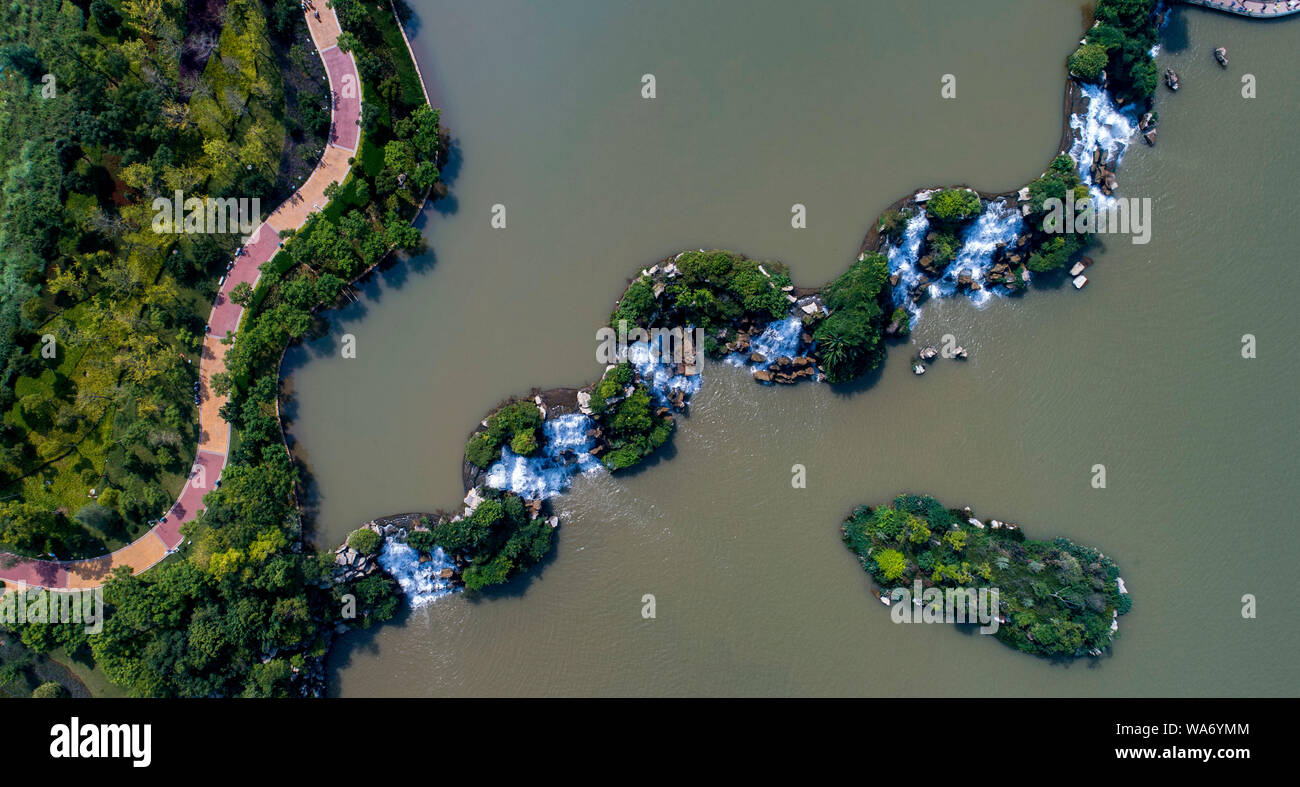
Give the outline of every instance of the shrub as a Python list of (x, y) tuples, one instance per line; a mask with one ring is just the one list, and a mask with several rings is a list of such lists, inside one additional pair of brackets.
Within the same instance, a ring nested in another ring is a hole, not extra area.
[(381, 549), (383, 542), (383, 537), (378, 533), (368, 528), (361, 528), (350, 533), (347, 540), (348, 546), (363, 554), (370, 555), (377, 554)]
[(63, 698), (68, 696), (67, 690), (61, 685), (55, 682), (44, 682), (35, 688), (31, 695), (34, 698)]
[(657, 304), (650, 281), (643, 277), (629, 285), (611, 318), (611, 322), (616, 328), (620, 320), (626, 320), (629, 326), (648, 326), (655, 313)]
[(1106, 47), (1099, 43), (1087, 43), (1079, 47), (1069, 58), (1069, 68), (1072, 73), (1087, 81), (1094, 81), (1099, 78), (1109, 61), (1109, 55)]
[(520, 431), (515, 433), (511, 441), (511, 450), (517, 454), (523, 456), (530, 456), (536, 452), (539, 446), (537, 437), (534, 431)]
[(893, 242), (900, 240), (906, 228), (906, 224), (911, 217), (909, 213), (902, 210), (897, 210), (888, 212), (880, 218), (878, 225), (878, 231), (881, 237)]
[(431, 554), (437, 546), (435, 537), (431, 531), (414, 531), (409, 534), (406, 542), (410, 547), (423, 554)]
[(499, 448), (489, 435), (483, 432), (476, 432), (468, 441), (466, 447), (466, 459), (472, 464), (481, 468), (488, 468), (499, 456)]
[(906, 570), (908, 564), (906, 559), (902, 553), (894, 549), (884, 549), (874, 555), (874, 559), (879, 573), (880, 579), (886, 582), (891, 582), (901, 577)]
[(930, 198), (926, 205), (927, 214), (933, 219), (947, 223), (958, 223), (974, 217), (980, 212), (981, 207), (980, 200), (977, 193), (969, 189), (956, 188), (944, 190)]

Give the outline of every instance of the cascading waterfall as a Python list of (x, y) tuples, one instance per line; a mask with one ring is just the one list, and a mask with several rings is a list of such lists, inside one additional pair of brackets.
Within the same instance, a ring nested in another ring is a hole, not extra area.
[(899, 243), (885, 245), (890, 275), (896, 274), (900, 277), (899, 286), (893, 288), (892, 296), (895, 306), (902, 306), (907, 312), (913, 324), (920, 311), (907, 296), (917, 284), (922, 274), (917, 265), (921, 246), (930, 226), (929, 220), (925, 210), (920, 210), (906, 223), (903, 235)]
[[(549, 419), (543, 424), (544, 444), (537, 456), (523, 458), (504, 445), (501, 459), (488, 469), (486, 484), (494, 488), (508, 490), (529, 499), (550, 498), (567, 490), (574, 474), (601, 472), (603, 464), (589, 453), (595, 442), (586, 433), (597, 425), (594, 419), (578, 413)], [(1011, 243), (1026, 229), (1019, 209), (1002, 198), (989, 203), (979, 217), (963, 232), (961, 249), (940, 278), (927, 286), (929, 297), (948, 297), (957, 294), (960, 274), (968, 271), (972, 281), (983, 285), (997, 247)], [(1087, 102), (1086, 112), (1072, 115), (1068, 124), (1079, 133), (1069, 152), (1083, 178), (1088, 181), (1095, 152), (1099, 147), (1117, 166), (1138, 126), (1133, 107), (1118, 108), (1101, 85), (1085, 84), (1080, 87)], [(669, 396), (679, 391), (690, 397), (702, 387), (702, 374), (679, 374), (676, 362), (664, 364), (666, 336), (660, 335), (650, 340), (628, 345), (626, 359), (632, 363), (660, 406), (667, 404)], [(907, 297), (920, 280), (919, 254), (931, 224), (923, 209), (906, 222), (903, 236), (897, 244), (887, 243), (885, 249), (890, 273), (900, 276), (893, 293), (894, 304), (906, 310), (914, 325), (921, 311)], [(763, 332), (751, 339), (750, 352), (765, 356), (764, 363), (750, 364), (749, 354), (732, 353), (725, 359), (730, 365), (768, 370), (779, 356), (794, 357), (798, 351), (803, 325), (799, 316), (769, 322)], [(1011, 292), (1006, 286), (985, 286), (967, 293), (977, 306), (987, 303), (993, 295)], [(1105, 207), (1111, 199), (1091, 185), (1094, 204)]]
[[(1083, 84), (1080, 89), (1088, 102), (1086, 113), (1070, 115), (1069, 126), (1079, 133), (1068, 153), (1076, 162), (1079, 176), (1086, 182), (1090, 181), (1095, 152), (1100, 147), (1104, 155), (1113, 161), (1117, 170), (1129, 143), (1138, 128), (1137, 110), (1133, 107), (1118, 108), (1102, 86), (1094, 84)], [(1106, 207), (1112, 203), (1115, 198), (1104, 195), (1098, 186), (1092, 184), (1089, 188), (1093, 206)]]
[[(655, 334), (650, 341), (636, 342), (628, 346), (627, 359), (636, 369), (658, 403), (662, 405), (667, 403), (668, 396), (675, 391), (681, 391), (688, 397), (697, 392), (702, 384), (702, 375), (698, 373), (703, 349), (696, 348), (696, 375), (677, 374), (676, 363), (667, 334)], [(693, 337), (695, 333), (692, 327), (685, 330)], [(661, 362), (666, 358), (673, 362)]]
[(802, 319), (796, 316), (792, 316), (785, 319), (771, 321), (761, 333), (750, 340), (750, 354), (759, 353), (766, 359), (763, 363), (750, 363), (748, 354), (732, 353), (726, 357), (726, 362), (732, 365), (743, 367), (747, 366), (754, 369), (768, 369), (780, 357), (795, 357), (798, 353), (801, 334), (803, 330)]
[(379, 566), (398, 583), (412, 608), (421, 607), (458, 590), (449, 579), (444, 579), (441, 575), (445, 569), (454, 569), (455, 565), (440, 546), (434, 549), (431, 559), (422, 563), (416, 549), (390, 536), (385, 542), (378, 559)]
[[(972, 281), (983, 284), (985, 276), (992, 264), (992, 257), (999, 245), (1007, 245), (1013, 243), (1024, 227), (1023, 217), (1018, 209), (999, 199), (988, 204), (984, 211), (963, 233), (963, 243), (953, 262), (949, 264), (940, 280), (930, 284), (929, 291), (932, 297), (944, 297), (956, 294), (958, 287), (958, 277), (964, 272), (969, 272)], [(971, 290), (968, 295), (977, 306), (986, 303), (991, 297), (990, 287), (981, 286), (980, 290)]]
[(527, 499), (546, 499), (566, 491), (573, 475), (580, 473), (597, 473), (604, 467), (599, 460), (589, 453), (595, 442), (586, 433), (597, 426), (595, 420), (583, 414), (574, 413), (547, 419), (542, 424), (543, 444), (535, 456), (521, 456), (512, 451), (509, 446), (502, 446), (502, 457), (488, 469), (486, 483), (489, 487), (511, 491)]
[[(927, 294), (934, 298), (950, 297), (958, 293), (958, 278), (963, 271), (969, 271), (972, 281), (985, 286), (967, 293), (976, 306), (986, 304), (994, 295), (1008, 295), (1012, 290), (1002, 285), (991, 287), (983, 284), (999, 244), (1010, 244), (1026, 229), (1021, 212), (1002, 198), (989, 203), (979, 218), (964, 231), (960, 251), (938, 280), (928, 285)], [(1083, 84), (1080, 89), (1087, 102), (1087, 111), (1070, 115), (1069, 124), (1078, 134), (1068, 153), (1074, 160), (1081, 178), (1089, 182), (1097, 148), (1117, 169), (1130, 142), (1138, 128), (1137, 110), (1133, 107), (1117, 107), (1111, 97), (1101, 85)], [(899, 275), (899, 284), (893, 289), (893, 303), (907, 310), (913, 327), (919, 319), (921, 310), (909, 298), (923, 274), (918, 264), (922, 243), (931, 226), (924, 209), (908, 220), (902, 238), (896, 243), (886, 243), (885, 248), (890, 273)], [(1103, 208), (1113, 203), (1115, 197), (1103, 194), (1097, 185), (1089, 185), (1093, 204)]]

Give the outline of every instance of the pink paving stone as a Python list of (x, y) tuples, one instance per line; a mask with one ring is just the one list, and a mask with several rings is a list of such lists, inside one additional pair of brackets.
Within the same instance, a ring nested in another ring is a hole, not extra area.
[(360, 83), (350, 55), (336, 47), (322, 53), (322, 59), (328, 72), (331, 88), (337, 96), (337, 105), (334, 111), (333, 128), (335, 136), (332, 141), (339, 146), (353, 150), (357, 147), (360, 131), (358, 121), (360, 117)]
[(234, 268), (227, 274), (216, 299), (209, 323), (212, 335), (219, 338), (227, 335), (237, 329), (242, 307), (230, 300), (230, 292), (241, 282), (253, 283), (258, 277), (261, 265), (272, 258), (279, 249), (279, 240), (277, 232), (264, 222), (255, 233), (256, 239), (245, 247), (245, 253), (236, 258)]
[(61, 563), (20, 558), (11, 566), (8, 562), (15, 557), (6, 553), (0, 557), (0, 580), (16, 583), (24, 583), (30, 586), (39, 586), (49, 588), (61, 588), (67, 585), (67, 572)]

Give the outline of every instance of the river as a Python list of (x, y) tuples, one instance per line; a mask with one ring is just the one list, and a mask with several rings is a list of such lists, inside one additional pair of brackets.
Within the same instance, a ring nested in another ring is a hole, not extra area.
[[(911, 343), (894, 346), (882, 371), (863, 386), (764, 388), (735, 368), (713, 364), (667, 452), (634, 475), (583, 477), (552, 503), (563, 520), (553, 555), (530, 575), (476, 601), (457, 594), (338, 643), (329, 663), (332, 692), (344, 696), (565, 695), (1297, 695), (1297, 517), (1283, 496), (1296, 485), (1297, 269), (1291, 224), (1300, 155), (1294, 131), (1300, 19), (1256, 22), (1183, 7), (1172, 12), (1159, 62), (1183, 76), (1177, 95), (1160, 88), (1158, 147), (1133, 146), (1118, 173), (1122, 195), (1153, 199), (1152, 242), (1139, 246), (1115, 235), (1093, 252), (1087, 288), (1042, 287), (977, 308), (964, 298), (927, 303)], [(493, 403), (533, 387), (574, 386), (598, 377), (595, 332), (634, 271), (682, 248), (727, 248), (788, 263), (797, 285), (818, 286), (847, 267), (871, 223), (889, 203), (919, 187), (963, 182), (989, 192), (1016, 188), (1037, 176), (1058, 151), (1065, 59), (1082, 33), (1085, 11), (1073, 1), (924, 2), (527, 2), (410, 0), (419, 20), (411, 42), (456, 143), (447, 173), (452, 196), (428, 211), (422, 225), (431, 250), (366, 282), (359, 302), (334, 314), (331, 335), (289, 352), (286, 369), (293, 448), (311, 472), (316, 542), (328, 547), (375, 515), (457, 506), (464, 439)], [(839, 523), (855, 504), (884, 502), (907, 490), (1019, 524), (1032, 539), (1062, 536), (1100, 548), (1117, 561), (1135, 601), (1108, 656), (1055, 665), (944, 626), (898, 626), (868, 593), (868, 578), (839, 540)], [(909, 356), (950, 333), (971, 351), (967, 362), (941, 360), (921, 379), (911, 375)], [(790, 227), (792, 204), (807, 206), (807, 229)], [(1242, 595), (1258, 598), (1258, 619), (1242, 619)], [(341, 335), (356, 336), (356, 358), (340, 358)], [(791, 488), (792, 465), (807, 466), (807, 488)], [(1258, 98), (1240, 97), (1244, 73), (1255, 75)], [(1257, 337), (1258, 358), (1242, 358), (1242, 335)], [(490, 226), (494, 204), (506, 206), (506, 229)], [(1209, 53), (1222, 44), (1232, 60), (1224, 72)], [(656, 98), (642, 98), (642, 74), (654, 74)], [(940, 97), (943, 75), (955, 76), (956, 98)], [(642, 619), (643, 595), (655, 595), (656, 618)], [(1094, 464), (1106, 466), (1106, 488), (1092, 488)]]

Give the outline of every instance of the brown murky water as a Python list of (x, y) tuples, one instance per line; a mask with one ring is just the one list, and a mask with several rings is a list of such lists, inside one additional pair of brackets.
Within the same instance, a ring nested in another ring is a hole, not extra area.
[[(897, 346), (870, 387), (765, 389), (731, 367), (713, 367), (665, 457), (633, 476), (584, 478), (554, 504), (564, 519), (554, 556), (530, 577), (478, 602), (452, 596), (368, 635), (350, 635), (332, 656), (332, 690), (343, 695), (681, 694), (942, 695), (1296, 695), (1297, 600), (1292, 588), (1300, 539), (1289, 495), (1295, 486), (1297, 327), (1291, 301), (1300, 277), (1290, 224), (1300, 160), (1293, 134), (1300, 91), (1290, 59), (1300, 41), (1300, 19), (1265, 24), (1187, 9), (1175, 13), (1160, 60), (1182, 74), (1183, 90), (1161, 94), (1159, 148), (1132, 148), (1119, 174), (1124, 194), (1154, 199), (1153, 242), (1108, 241), (1084, 291), (1044, 288), (976, 310), (967, 300), (930, 303), (915, 334), (922, 345), (950, 332), (972, 351), (968, 363), (938, 361), (923, 379), (910, 374), (911, 346)], [(548, 4), (414, 0), (421, 23), (413, 44), (458, 142), (450, 198), (427, 216), (431, 252), (370, 282), (361, 303), (337, 314), (332, 336), (290, 354), (292, 435), (316, 479), (318, 541), (333, 545), (360, 522), (379, 514), (450, 507), (459, 501), (462, 439), (493, 402), (535, 386), (575, 385), (596, 377), (595, 332), (634, 269), (682, 248), (725, 247), (790, 263), (797, 285), (819, 285), (847, 266), (871, 221), (892, 201), (920, 185), (959, 182), (999, 191), (1035, 178), (1057, 150), (1064, 61), (1083, 28), (1075, 2), (557, 2)], [(1136, 604), (1110, 657), (1061, 667), (941, 626), (896, 626), (867, 592), (868, 579), (839, 541), (838, 523), (855, 503), (883, 501), (906, 489), (1021, 523), (1031, 537), (1065, 536), (1103, 549), (1118, 561)], [(791, 204), (808, 205), (808, 230), (790, 229)], [(341, 334), (357, 336), (357, 359), (338, 358)], [(1260, 618), (1242, 620), (1240, 598), (1255, 593)], [(1258, 99), (1240, 98), (1241, 74), (1256, 75)], [(1241, 359), (1242, 334), (1258, 337), (1259, 358)], [(790, 488), (792, 464), (807, 465), (807, 489)], [(942, 75), (957, 77), (957, 99), (939, 98)], [(657, 99), (640, 98), (642, 74), (656, 75)], [(507, 206), (507, 229), (489, 227), (493, 204)], [(1091, 467), (1107, 466), (1107, 489), (1090, 488)], [(1209, 53), (1228, 46), (1232, 68), (1221, 72)], [(656, 595), (657, 619), (640, 617), (645, 593)]]

